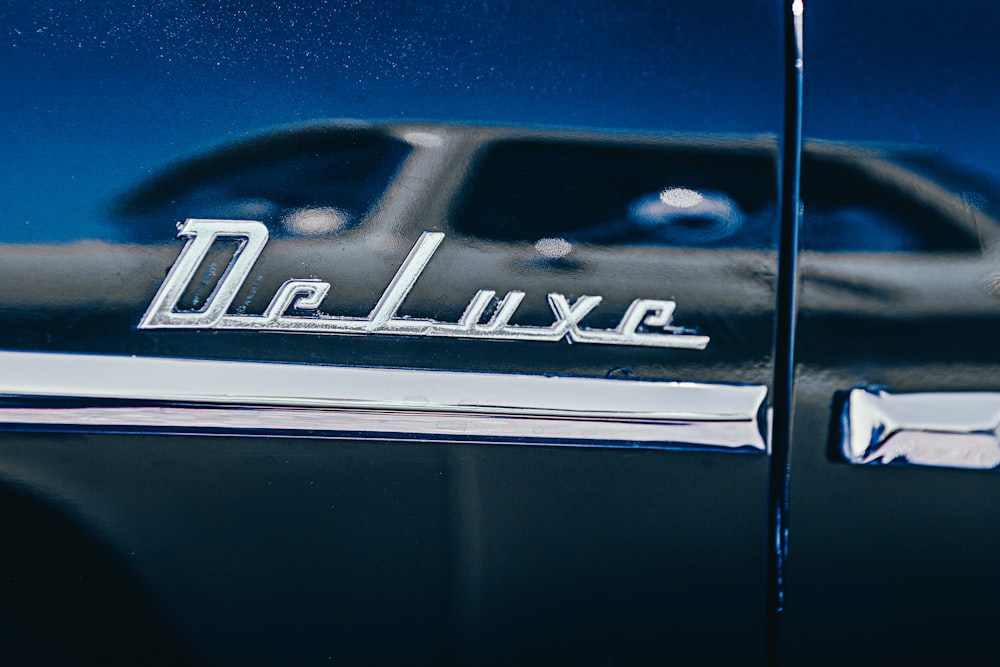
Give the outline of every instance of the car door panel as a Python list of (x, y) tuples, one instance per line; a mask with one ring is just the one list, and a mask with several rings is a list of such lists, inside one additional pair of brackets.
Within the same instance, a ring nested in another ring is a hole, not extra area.
[[(996, 22), (996, 11), (978, 3), (962, 3), (945, 13), (921, 2), (901, 12), (889, 5), (814, 4), (807, 13), (808, 58), (805, 73), (804, 129), (806, 137), (860, 150), (870, 185), (825, 179), (821, 164), (803, 160), (803, 218), (805, 246), (801, 259), (787, 569), (782, 630), (784, 664), (880, 664), (887, 661), (990, 663), (991, 601), (1000, 581), (992, 564), (999, 547), (996, 536), (998, 486), (989, 466), (982, 453), (991, 431), (977, 407), (996, 390), (997, 354), (993, 341), (1000, 313), (990, 277), (996, 272), (993, 182), (997, 169), (992, 133), (986, 130), (997, 106), (989, 85), (994, 65), (983, 26)], [(843, 192), (837, 216), (861, 243), (872, 244), (845, 254), (810, 251), (810, 226), (831, 212), (829, 192)]]
[[(768, 391), (771, 384), (781, 96), (780, 15), (769, 2), (746, 3), (722, 18), (703, 3), (554, 6), (520, 3), (286, 7), (55, 7), (43, 15), (16, 1), (0, 61), (22, 94), (3, 110), (2, 136), (18, 155), (3, 184), (5, 238), (0, 250), (0, 482), (13, 523), (2, 559), (13, 659), (35, 663), (49, 634), (66, 638), (55, 654), (91, 664), (191, 663), (502, 664), (760, 663), (766, 581)], [(125, 641), (115, 630), (124, 618), (139, 626)], [(208, 234), (218, 239), (184, 273)], [(731, 391), (740, 396), (739, 409), (722, 410)], [(505, 297), (517, 312), (499, 325)]]

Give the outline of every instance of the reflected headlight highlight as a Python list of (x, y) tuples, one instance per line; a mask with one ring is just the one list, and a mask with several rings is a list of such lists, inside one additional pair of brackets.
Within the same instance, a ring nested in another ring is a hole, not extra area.
[(635, 225), (669, 242), (682, 243), (703, 242), (721, 240), (734, 234), (743, 224), (744, 216), (738, 205), (724, 193), (697, 190), (681, 187), (669, 187), (657, 193), (643, 196), (633, 202), (629, 208), (629, 216)]
[(334, 233), (342, 231), (348, 227), (350, 223), (349, 215), (343, 210), (332, 207), (312, 207), (298, 209), (290, 213), (283, 218), (282, 223), (289, 233), (297, 235), (313, 236)]

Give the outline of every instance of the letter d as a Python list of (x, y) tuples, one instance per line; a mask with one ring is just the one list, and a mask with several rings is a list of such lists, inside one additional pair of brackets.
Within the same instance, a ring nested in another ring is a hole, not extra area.
[[(180, 228), (178, 237), (187, 237), (187, 242), (149, 306), (139, 325), (139, 329), (168, 328), (212, 328), (224, 317), (236, 295), (267, 242), (269, 234), (266, 226), (260, 221), (189, 219)], [(216, 287), (201, 310), (176, 312), (176, 306), (213, 244), (220, 237), (232, 237), (244, 239)]]

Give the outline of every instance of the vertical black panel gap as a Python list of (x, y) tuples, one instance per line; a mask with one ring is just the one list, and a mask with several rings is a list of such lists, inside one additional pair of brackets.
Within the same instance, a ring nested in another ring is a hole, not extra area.
[(794, 374), (797, 269), (800, 219), (800, 180), (802, 97), (802, 0), (783, 0), (785, 106), (782, 139), (781, 181), (775, 342), (771, 455), (768, 486), (768, 536), (766, 610), (764, 659), (767, 666), (779, 664), (782, 611), (784, 606), (783, 589), (784, 566), (787, 552), (789, 462)]

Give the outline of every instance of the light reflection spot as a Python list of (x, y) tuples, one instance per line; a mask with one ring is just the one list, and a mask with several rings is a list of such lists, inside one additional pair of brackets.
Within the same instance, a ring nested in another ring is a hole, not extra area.
[(288, 232), (300, 235), (312, 236), (338, 232), (344, 230), (349, 224), (349, 216), (345, 211), (332, 207), (311, 207), (298, 209), (290, 213), (284, 218), (283, 223)]
[(562, 258), (569, 254), (573, 247), (571, 243), (562, 238), (544, 238), (537, 241), (534, 245), (537, 252), (544, 257), (552, 259)]
[(697, 191), (686, 188), (678, 187), (664, 189), (660, 193), (659, 198), (663, 203), (676, 208), (690, 208), (695, 206), (701, 202), (704, 198), (702, 194)]
[(421, 131), (408, 131), (402, 137), (409, 143), (417, 146), (431, 148), (440, 146), (443, 142), (442, 136), (434, 133)]

